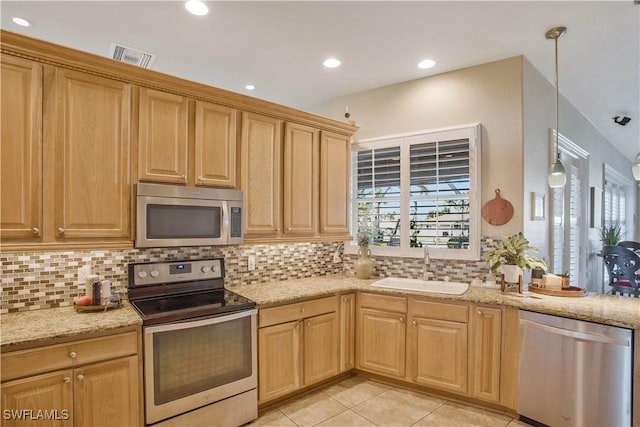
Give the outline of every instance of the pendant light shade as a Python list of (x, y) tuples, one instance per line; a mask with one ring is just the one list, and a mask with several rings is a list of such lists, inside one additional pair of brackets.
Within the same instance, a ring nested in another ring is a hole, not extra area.
[(638, 153), (633, 164), (632, 168), (632, 172), (634, 177), (636, 181), (640, 181), (640, 153)]
[(560, 131), (559, 128), (559, 98), (558, 75), (558, 38), (562, 36), (566, 33), (566, 27), (558, 27), (550, 29), (546, 32), (545, 37), (548, 39), (553, 39), (555, 42), (555, 85), (556, 93), (555, 97), (556, 109), (556, 121), (555, 144), (555, 160), (552, 164), (548, 172), (548, 183), (551, 188), (561, 188), (565, 186), (567, 178), (565, 169), (560, 160), (559, 143), (558, 143)]

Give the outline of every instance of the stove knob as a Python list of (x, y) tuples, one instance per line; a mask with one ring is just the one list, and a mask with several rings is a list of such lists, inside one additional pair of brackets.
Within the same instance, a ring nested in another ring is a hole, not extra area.
[(218, 264), (213, 264), (211, 268), (213, 272), (219, 272), (220, 269)]
[(157, 278), (160, 274), (159, 271), (155, 270), (152, 270), (151, 273), (150, 273), (153, 278)]
[(208, 266), (203, 266), (201, 269), (201, 270), (203, 273), (207, 273), (211, 271), (211, 268)]
[(145, 271), (139, 271), (138, 273), (138, 277), (142, 279), (146, 278), (147, 276), (147, 272)]

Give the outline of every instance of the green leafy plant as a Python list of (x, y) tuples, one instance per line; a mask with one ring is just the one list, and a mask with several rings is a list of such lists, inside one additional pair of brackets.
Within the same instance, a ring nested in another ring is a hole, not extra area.
[(620, 240), (621, 236), (621, 227), (618, 225), (614, 225), (612, 226), (606, 226), (602, 228), (601, 233), (601, 239), (604, 245), (617, 245)]
[(524, 236), (522, 232), (520, 232), (497, 242), (496, 248), (487, 252), (487, 258), (492, 272), (496, 273), (500, 266), (505, 265), (515, 265), (524, 270), (530, 270), (535, 268), (547, 271), (547, 266), (543, 259), (532, 256), (524, 251), (538, 252), (538, 249), (530, 245), (528, 240)]
[(362, 247), (368, 247), (369, 244), (371, 239), (371, 235), (367, 229), (360, 229), (357, 235), (358, 245)]

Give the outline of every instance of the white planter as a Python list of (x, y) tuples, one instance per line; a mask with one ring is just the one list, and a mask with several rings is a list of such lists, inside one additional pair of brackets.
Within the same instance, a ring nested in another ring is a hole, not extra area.
[(522, 274), (522, 270), (518, 266), (514, 265), (502, 265), (500, 268), (502, 273), (504, 274), (504, 278), (505, 282), (512, 283), (518, 283), (520, 275)]

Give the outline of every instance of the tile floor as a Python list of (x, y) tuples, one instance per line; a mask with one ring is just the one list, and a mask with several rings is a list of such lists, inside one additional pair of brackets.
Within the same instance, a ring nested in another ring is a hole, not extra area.
[(257, 420), (249, 425), (253, 427), (272, 426), (278, 427), (315, 426), (323, 427), (370, 426), (427, 427), (425, 426), (452, 427), (483, 426), (519, 427), (528, 425), (503, 414), (458, 403), (434, 396), (406, 390), (359, 377), (351, 377), (340, 382), (304, 395), (297, 399), (284, 402), (262, 414)]

